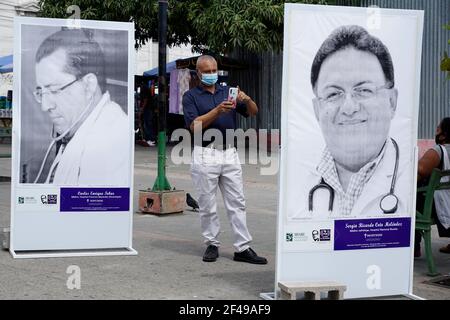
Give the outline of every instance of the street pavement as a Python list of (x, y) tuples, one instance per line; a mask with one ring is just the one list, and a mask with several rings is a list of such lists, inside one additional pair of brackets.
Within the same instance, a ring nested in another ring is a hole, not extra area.
[[(248, 227), (253, 237), (252, 247), (258, 254), (267, 257), (268, 265), (255, 265), (233, 261), (232, 235), (221, 197), (218, 192), (218, 210), (222, 227), (220, 257), (215, 263), (206, 263), (201, 260), (205, 248), (201, 235), (198, 213), (186, 208), (185, 213), (156, 216), (138, 212), (138, 190), (152, 188), (157, 174), (157, 148), (135, 146), (134, 187), (133, 246), (138, 252), (138, 256), (116, 256), (26, 259), (13, 259), (8, 251), (0, 249), (0, 299), (174, 299), (201, 300), (224, 299), (251, 300), (260, 299), (260, 293), (274, 292), (278, 193), (278, 175), (265, 176), (260, 174), (260, 165), (243, 164), (244, 188), (246, 198)], [(414, 260), (414, 294), (426, 299), (450, 300), (450, 289), (424, 283), (432, 278), (426, 276), (426, 261), (424, 257)], [(167, 177), (172, 186), (190, 193), (196, 198), (189, 170), (189, 164), (173, 164), (168, 156)], [(438, 248), (448, 243), (449, 239), (441, 239), (433, 229), (433, 251), (437, 268), (443, 275), (450, 272), (450, 255), (439, 253)], [(8, 227), (10, 223), (10, 182), (0, 182), (0, 227)], [(70, 265), (80, 266), (81, 274), (81, 288), (70, 290), (66, 284), (69, 276), (66, 272)], [(0, 159), (0, 176), (11, 176), (11, 159)], [(10, 145), (0, 143), (0, 154), (10, 151)], [(385, 297), (382, 299), (405, 299), (401, 297)], [(168, 148), (169, 156), (172, 148)]]

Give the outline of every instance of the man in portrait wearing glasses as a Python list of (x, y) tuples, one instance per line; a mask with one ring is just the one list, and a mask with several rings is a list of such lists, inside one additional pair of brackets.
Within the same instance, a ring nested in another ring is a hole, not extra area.
[(390, 137), (391, 121), (396, 113), (398, 91), (395, 87), (394, 70), (392, 59), (387, 47), (377, 38), (369, 34), (364, 28), (357, 26), (343, 26), (334, 30), (321, 46), (313, 61), (311, 71), (311, 83), (314, 94), (313, 103), (314, 112), (322, 132), (326, 145), (319, 162), (307, 182), (302, 197), (303, 204), (298, 212), (293, 214), (293, 218), (324, 218), (370, 216), (381, 217), (388, 217), (394, 214), (407, 214), (405, 204), (404, 190), (399, 190), (399, 184), (403, 185), (405, 177), (403, 168), (399, 168), (400, 149), (397, 142)]
[[(34, 95), (41, 108), (50, 118), (53, 126), (53, 139), (42, 162), (40, 170), (34, 180), (35, 183), (53, 183), (59, 185), (112, 185), (127, 186), (129, 179), (128, 161), (129, 145), (128, 121), (126, 114), (119, 105), (111, 101), (109, 93), (105, 89), (105, 57), (99, 44), (92, 38), (92, 34), (85, 29), (63, 29), (46, 38), (39, 47), (36, 53), (36, 86)], [(42, 170), (48, 158), (54, 159), (49, 170), (43, 174)]]

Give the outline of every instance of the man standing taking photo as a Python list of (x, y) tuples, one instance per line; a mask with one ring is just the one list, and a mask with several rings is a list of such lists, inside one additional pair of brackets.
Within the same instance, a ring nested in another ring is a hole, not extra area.
[[(197, 71), (201, 84), (185, 93), (183, 97), (183, 106), (186, 125), (194, 136), (201, 135), (202, 139), (198, 142), (194, 138), (194, 149), (192, 154), (191, 175), (198, 195), (202, 234), (208, 246), (203, 257), (204, 262), (215, 262), (219, 255), (218, 250), (220, 243), (218, 237), (220, 230), (220, 226), (216, 202), (217, 186), (221, 190), (234, 238), (234, 260), (256, 264), (267, 264), (267, 260), (257, 255), (250, 247), (251, 237), (246, 224), (245, 200), (243, 190), (242, 170), (235, 145), (226, 141), (226, 130), (236, 130), (236, 112), (246, 117), (257, 115), (258, 108), (254, 101), (243, 92), (239, 91), (235, 106), (228, 98), (229, 87), (217, 85), (217, 62), (213, 57), (205, 55), (198, 58), (196, 65)], [(216, 134), (214, 142), (206, 141), (204, 133), (209, 130), (221, 133), (220, 140)]]

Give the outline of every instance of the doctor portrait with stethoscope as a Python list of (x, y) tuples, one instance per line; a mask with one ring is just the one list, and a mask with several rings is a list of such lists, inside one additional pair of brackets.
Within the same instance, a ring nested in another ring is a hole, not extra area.
[(118, 104), (112, 101), (106, 87), (105, 57), (100, 45), (83, 29), (63, 29), (46, 37), (38, 48), (35, 59), (36, 85), (33, 94), (42, 112), (48, 115), (52, 124), (52, 138), (42, 159), (37, 174), (28, 182), (53, 184), (62, 186), (73, 185), (90, 185), (127, 186), (130, 180), (129, 159), (130, 145), (127, 115)]
[(395, 86), (394, 67), (388, 48), (378, 39), (359, 26), (342, 26), (333, 31), (321, 46), (314, 59), (311, 69), (311, 83), (314, 94), (313, 103), (314, 112), (326, 145), (316, 166), (312, 167), (300, 190), (299, 208), (287, 215), (290, 219), (322, 218), (385, 217), (401, 214), (406, 215), (405, 199), (399, 192), (398, 186), (406, 176), (402, 174), (401, 149), (397, 141), (389, 135), (392, 120), (396, 113), (398, 91)]

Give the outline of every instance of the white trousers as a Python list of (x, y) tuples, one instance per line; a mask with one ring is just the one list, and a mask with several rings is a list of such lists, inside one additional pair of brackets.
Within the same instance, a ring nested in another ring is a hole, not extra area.
[(245, 200), (243, 190), (242, 170), (236, 148), (231, 148), (224, 151), (210, 148), (194, 147), (191, 166), (191, 173), (194, 185), (198, 194), (199, 211), (201, 223), (202, 234), (207, 245), (221, 246), (218, 238), (220, 231), (220, 222), (217, 213), (216, 196), (218, 187), (220, 188), (223, 198), (225, 207), (234, 237), (234, 241), (233, 246), (237, 252), (241, 252), (249, 248), (249, 244), (252, 239), (246, 224), (246, 215)]

